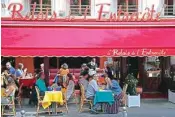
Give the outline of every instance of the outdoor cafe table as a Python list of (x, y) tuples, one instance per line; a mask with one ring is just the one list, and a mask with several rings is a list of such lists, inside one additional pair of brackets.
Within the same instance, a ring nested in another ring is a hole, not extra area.
[(63, 99), (62, 92), (60, 91), (46, 91), (45, 94), (42, 105), (45, 110), (48, 106), (49, 107), (53, 102), (53, 105), (55, 109), (54, 110), (54, 114), (57, 114), (57, 110), (56, 105), (58, 103), (63, 104)]
[(34, 85), (36, 81), (36, 79), (34, 78), (21, 78), (20, 80), (19, 78), (19, 82), (20, 86), (22, 83), (24, 87), (29, 87)]
[(112, 105), (114, 102), (114, 97), (112, 91), (108, 90), (100, 90), (96, 92), (94, 100), (94, 105), (97, 103), (108, 103)]

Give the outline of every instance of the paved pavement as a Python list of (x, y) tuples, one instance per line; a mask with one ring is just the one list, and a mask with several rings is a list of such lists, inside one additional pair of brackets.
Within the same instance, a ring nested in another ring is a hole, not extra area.
[[(142, 100), (141, 105), (141, 107), (133, 108), (128, 108), (128, 117), (175, 117), (175, 104), (170, 103), (166, 100)], [(89, 111), (85, 111), (82, 113), (78, 113), (77, 108), (78, 107), (73, 104), (70, 104), (68, 105), (69, 109), (69, 113), (67, 114), (65, 113), (62, 115), (59, 116), (66, 117), (122, 117), (122, 113), (117, 114), (90, 114)], [(28, 107), (23, 107), (26, 113), (25, 115), (27, 115), (24, 117), (34, 117), (35, 111), (36, 113), (36, 108), (34, 108), (27, 106)], [(48, 115), (42, 115), (39, 117), (48, 117)]]

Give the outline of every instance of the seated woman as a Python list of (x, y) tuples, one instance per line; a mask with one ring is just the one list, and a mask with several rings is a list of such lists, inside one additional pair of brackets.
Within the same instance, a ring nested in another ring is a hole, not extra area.
[(8, 104), (10, 100), (9, 101), (8, 97), (13, 96), (15, 95), (13, 91), (15, 90), (16, 91), (18, 89), (16, 85), (15, 84), (14, 80), (11, 78), (8, 79), (8, 84), (6, 89), (5, 90), (4, 94), (3, 95), (5, 96), (2, 97), (1, 95), (1, 104)]
[(36, 82), (36, 86), (39, 88), (40, 92), (40, 96), (44, 96), (45, 95), (45, 91), (47, 91), (47, 88), (44, 80), (45, 78), (45, 77), (44, 73), (40, 72), (39, 74), (39, 78)]
[(61, 69), (59, 71), (60, 77), (61, 77), (63, 82), (66, 82), (66, 77), (69, 73), (68, 65), (65, 63), (61, 66)]
[(74, 92), (75, 84), (73, 80), (73, 78), (72, 74), (68, 74), (67, 77), (67, 84), (66, 88), (67, 92), (67, 97), (66, 95), (67, 99), (68, 100), (69, 100), (73, 93)]
[(122, 90), (117, 80), (118, 79), (116, 79), (113, 77), (111, 77), (111, 81), (109, 78), (106, 78), (107, 88), (106, 86), (107, 89), (112, 91), (114, 95), (114, 99), (115, 101), (112, 105), (108, 104), (105, 104), (104, 106), (104, 110), (105, 112), (110, 114), (114, 114), (118, 113), (118, 111), (120, 104), (119, 100), (123, 98), (123, 95)]

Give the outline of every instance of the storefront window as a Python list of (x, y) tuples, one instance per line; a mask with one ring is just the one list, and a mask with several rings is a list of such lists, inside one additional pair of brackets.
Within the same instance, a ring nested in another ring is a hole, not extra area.
[[(71, 0), (70, 11), (71, 9), (71, 14), (76, 16), (80, 16), (84, 15), (85, 12), (87, 12), (87, 16), (90, 16), (91, 14), (90, 0)], [(87, 11), (85, 10), (88, 9)]]
[(175, 16), (175, 0), (165, 0), (164, 2), (166, 6), (165, 8), (164, 15), (167, 16)]
[(36, 2), (35, 15), (36, 13), (36, 15), (42, 11), (42, 12), (46, 12), (48, 7), (48, 14), (51, 15), (51, 0), (31, 0), (30, 7), (30, 11), (33, 11), (33, 7)]
[(118, 0), (118, 10), (121, 5), (122, 7), (122, 11), (130, 13), (137, 12), (138, 12), (138, 0)]
[(147, 57), (145, 63), (145, 67), (144, 65), (145, 69), (145, 70), (147, 74), (147, 76), (144, 80), (145, 85), (146, 83), (145, 87), (146, 85), (145, 90), (148, 91), (158, 91), (159, 87), (160, 87), (161, 79), (161, 74), (160, 61), (159, 57)]
[(160, 75), (160, 70), (161, 72), (160, 65), (160, 61), (158, 57), (147, 57), (145, 67), (146, 72), (147, 70), (148, 77), (159, 77)]

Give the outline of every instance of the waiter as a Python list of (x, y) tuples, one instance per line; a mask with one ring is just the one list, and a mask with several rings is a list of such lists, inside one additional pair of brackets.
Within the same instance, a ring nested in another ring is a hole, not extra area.
[(90, 69), (94, 69), (92, 70), (96, 71), (98, 66), (97, 67), (96, 59), (94, 57), (91, 61), (91, 62), (88, 63), (89, 70)]

